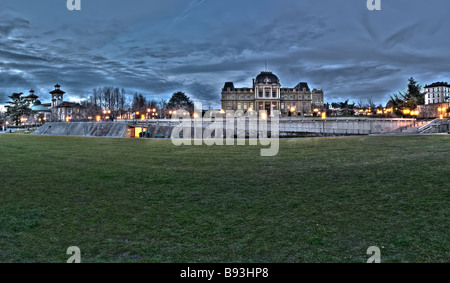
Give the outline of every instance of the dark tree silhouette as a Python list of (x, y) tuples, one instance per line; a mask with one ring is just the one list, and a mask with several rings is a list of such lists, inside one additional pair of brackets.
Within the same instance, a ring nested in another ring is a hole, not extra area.
[(172, 97), (169, 101), (167, 105), (167, 109), (174, 110), (183, 109), (190, 112), (192, 114), (194, 111), (194, 104), (190, 99), (189, 97), (184, 94), (186, 93), (180, 92), (176, 92), (178, 93), (174, 93)]
[(6, 115), (10, 117), (11, 119), (15, 124), (17, 126), (19, 125), (20, 119), (21, 117), (31, 115), (32, 111), (23, 95), (23, 93), (14, 93), (8, 97), (12, 100), (7, 103), (10, 104), (6, 106), (8, 109)]

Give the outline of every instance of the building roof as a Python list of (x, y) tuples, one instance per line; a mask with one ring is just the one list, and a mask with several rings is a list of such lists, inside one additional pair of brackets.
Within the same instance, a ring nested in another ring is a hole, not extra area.
[(66, 92), (59, 90), (61, 89), (56, 89), (52, 91), (51, 90), (50, 94), (63, 94)]
[(42, 105), (33, 105), (31, 108), (32, 111), (41, 112), (39, 111), (48, 112), (52, 111), (50, 110), (46, 107), (41, 104)]
[(58, 108), (66, 108), (81, 107), (81, 105), (77, 103), (67, 102), (63, 102), (57, 106), (55, 107)]
[(226, 82), (224, 86), (223, 90), (228, 90), (226, 89), (230, 88), (230, 91), (234, 91), (235, 87), (234, 88), (234, 83), (232, 82)]
[(52, 104), (50, 103), (44, 103), (46, 104), (41, 104), (42, 106), (47, 107), (51, 107)]
[(26, 95), (25, 99), (35, 99), (39, 98), (39, 97), (33, 94), (31, 94), (27, 96)]
[(437, 82), (435, 83), (434, 83), (430, 85), (426, 85), (425, 88), (439, 87), (443, 86), (444, 87), (450, 87), (450, 85), (446, 82)]
[(258, 84), (280, 84), (280, 80), (279, 79), (276, 75), (271, 72), (261, 72), (256, 78), (255, 83)]
[(294, 89), (296, 89), (298, 91), (302, 92), (305, 87), (306, 89), (306, 91), (310, 91), (310, 89), (307, 83), (305, 82), (301, 82), (295, 86)]

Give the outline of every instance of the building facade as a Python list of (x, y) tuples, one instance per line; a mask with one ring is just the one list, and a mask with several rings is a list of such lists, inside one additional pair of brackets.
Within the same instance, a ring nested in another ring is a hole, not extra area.
[(221, 101), (223, 110), (231, 110), (235, 111), (240, 110), (246, 111), (251, 110), (265, 110), (271, 114), (275, 110), (279, 110), (282, 115), (311, 115), (315, 107), (323, 108), (324, 102), (324, 94), (322, 89), (315, 89), (311, 90), (306, 82), (301, 82), (293, 88), (283, 88), (278, 77), (271, 72), (261, 72), (253, 81), (253, 86), (250, 88), (236, 88), (233, 82), (226, 82), (222, 91)]
[(426, 85), (424, 89), (425, 89), (425, 105), (434, 104), (444, 103), (448, 101), (449, 100), (450, 92), (450, 85), (446, 82), (437, 82), (430, 85)]
[(81, 119), (83, 119), (81, 109), (82, 109), (81, 104), (64, 101), (64, 96), (65, 92), (61, 90), (60, 85), (56, 84), (54, 90), (50, 92), (52, 97), (51, 102), (51, 111), (52, 115), (51, 120), (54, 121), (67, 121)]

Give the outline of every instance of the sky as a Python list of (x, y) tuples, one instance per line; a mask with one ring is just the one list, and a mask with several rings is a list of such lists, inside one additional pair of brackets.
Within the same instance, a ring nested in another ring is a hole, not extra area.
[(51, 101), (49, 93), (57, 82), (66, 93), (65, 100), (78, 101), (89, 96), (94, 88), (108, 86), (124, 88), (128, 94), (142, 93), (149, 99), (169, 99), (174, 92), (183, 91), (195, 101), (202, 101), (205, 107), (220, 108), (220, 91), (225, 82), (232, 81), (238, 87), (252, 87), (252, 79), (267, 68), (278, 76), (283, 87), (293, 87), (300, 82), (307, 82), (311, 88), (323, 88), (326, 102), (349, 100), (356, 102), (371, 99), (378, 103), (386, 103), (390, 95), (405, 89), (409, 78), (413, 77), (423, 85), (439, 81), (450, 81), (449, 32), (450, 28), (449, 1), (437, 0), (418, 1), (408, 0), (381, 0), (382, 11), (368, 11), (365, 0), (104, 0), (81, 0), (81, 11), (68, 11), (65, 0), (1, 0), (0, 5), (0, 104), (5, 104), (12, 92), (25, 92), (34, 89), (43, 103)]

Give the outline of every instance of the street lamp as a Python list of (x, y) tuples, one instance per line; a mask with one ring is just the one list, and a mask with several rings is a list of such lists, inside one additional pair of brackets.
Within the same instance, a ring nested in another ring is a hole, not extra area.
[(446, 110), (446, 108), (444, 107), (440, 108), (442, 107), (438, 108), (438, 110), (440, 113), (440, 119), (443, 119), (444, 118), (444, 114)]

